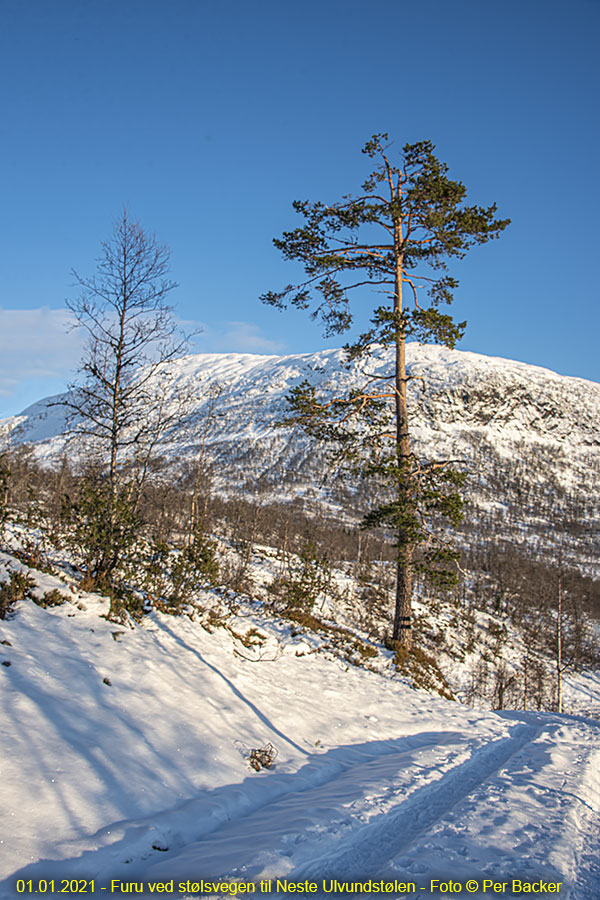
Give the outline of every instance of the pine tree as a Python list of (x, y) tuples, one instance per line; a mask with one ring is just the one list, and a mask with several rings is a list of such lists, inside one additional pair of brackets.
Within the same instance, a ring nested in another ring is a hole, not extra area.
[(377, 162), (358, 195), (348, 195), (331, 204), (296, 201), (293, 206), (306, 222), (273, 242), (286, 259), (302, 262), (307, 277), (302, 283), (264, 294), (260, 300), (283, 310), (288, 304), (308, 311), (324, 323), (326, 336), (341, 334), (354, 326), (355, 310), (349, 296), (364, 296), (367, 287), (378, 297), (387, 294), (387, 303), (373, 305), (370, 327), (345, 349), (349, 362), (370, 359), (383, 347), (393, 347), (394, 366), (389, 372), (366, 375), (364, 385), (346, 396), (324, 401), (307, 381), (290, 394), (293, 421), (318, 438), (334, 443), (341, 457), (353, 462), (363, 475), (385, 481), (389, 497), (367, 515), (364, 525), (391, 528), (397, 553), (396, 595), (393, 642), (408, 649), (411, 643), (413, 579), (419, 569), (443, 583), (453, 578), (448, 564), (455, 554), (431, 532), (431, 516), (441, 515), (459, 521), (461, 473), (452, 470), (448, 461), (426, 462), (417, 458), (411, 450), (407, 404), (406, 339), (437, 342), (452, 348), (464, 332), (466, 322), (457, 323), (440, 307), (451, 303), (458, 283), (447, 271), (447, 260), (462, 258), (470, 247), (497, 237), (510, 221), (495, 218), (496, 207), (465, 206), (466, 187), (448, 177), (448, 167), (437, 159), (431, 141), (405, 145), (397, 165), (390, 160), (387, 134), (374, 135), (362, 152)]

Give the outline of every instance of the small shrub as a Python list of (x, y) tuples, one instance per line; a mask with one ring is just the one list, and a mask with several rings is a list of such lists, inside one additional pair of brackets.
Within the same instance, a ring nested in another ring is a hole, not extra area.
[(15, 604), (31, 596), (31, 592), (35, 585), (35, 581), (29, 576), (21, 572), (13, 571), (9, 575), (9, 580), (0, 584), (0, 619), (7, 619), (12, 612)]
[(248, 757), (249, 764), (254, 770), (259, 771), (263, 768), (267, 769), (271, 767), (278, 754), (278, 752), (271, 743), (267, 743), (264, 747), (250, 750)]
[(264, 635), (259, 632), (256, 628), (251, 628), (245, 633), (236, 632), (233, 627), (223, 622), (221, 623), (231, 635), (235, 639), (239, 641), (245, 648), (250, 649), (257, 648), (262, 648), (266, 639)]
[(158, 610), (164, 612), (177, 614), (185, 604), (191, 600), (200, 586), (208, 584), (214, 585), (218, 577), (219, 569), (215, 554), (216, 545), (203, 534), (197, 531), (190, 544), (179, 551), (175, 550), (163, 541), (154, 541), (149, 548), (142, 585)]
[(85, 575), (81, 580), (79, 584), (79, 589), (84, 592), (95, 593), (93, 592), (102, 593), (109, 590), (109, 586), (106, 584), (101, 584), (90, 575)]
[(108, 621), (125, 625), (130, 617), (136, 622), (140, 622), (145, 614), (149, 609), (144, 598), (141, 593), (124, 587), (114, 587), (104, 592), (110, 597), (110, 610), (106, 617)]
[(332, 580), (329, 563), (326, 557), (319, 553), (313, 541), (307, 540), (298, 555), (297, 559), (291, 562), (288, 574), (277, 579), (270, 585), (269, 592), (278, 611), (283, 613), (298, 612), (310, 614), (319, 595), (326, 592), (330, 589)]
[(355, 643), (355, 649), (364, 660), (374, 658), (377, 656), (378, 652), (376, 647), (365, 643), (357, 639)]
[(424, 652), (421, 648), (413, 646), (410, 650), (403, 647), (396, 647), (394, 662), (398, 672), (408, 678), (414, 687), (436, 693), (445, 698), (452, 700), (456, 699), (451, 690), (435, 659)]
[(43, 608), (54, 607), (64, 604), (68, 598), (57, 589), (53, 589), (44, 593), (42, 599), (34, 595), (32, 597), (33, 601), (39, 606)]
[(124, 485), (116, 497), (112, 493), (108, 480), (92, 473), (82, 480), (78, 498), (74, 501), (66, 494), (63, 499), (61, 514), (66, 530), (65, 537), (66, 545), (82, 559), (85, 573), (94, 585), (112, 585), (116, 574), (134, 547), (140, 525), (130, 493), (129, 486)]

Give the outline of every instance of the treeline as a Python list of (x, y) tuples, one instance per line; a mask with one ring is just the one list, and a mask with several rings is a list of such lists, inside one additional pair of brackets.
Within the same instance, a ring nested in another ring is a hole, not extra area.
[[(597, 488), (598, 472), (597, 454), (588, 453), (577, 472), (569, 463), (562, 448), (551, 445), (515, 445), (513, 457), (500, 456), (491, 443), (482, 436), (480, 440), (465, 432), (462, 438), (469, 443), (469, 473), (465, 498), (465, 517), (459, 528), (469, 544), (481, 544), (500, 535), (515, 545), (527, 545), (523, 555), (545, 556), (550, 560), (561, 554), (574, 567), (585, 565), (586, 559), (596, 564), (600, 553), (600, 538), (596, 524), (600, 516), (600, 501)], [(569, 478), (562, 478), (560, 473), (569, 468)]]
[[(198, 473), (196, 464), (185, 464), (177, 470), (160, 459), (154, 462), (134, 506), (126, 504), (127, 482), (123, 487), (117, 527), (106, 528), (106, 477), (102, 470), (74, 468), (65, 457), (53, 468), (39, 465), (31, 448), (22, 445), (0, 456), (1, 499), (0, 512), (6, 548), (9, 535), (18, 535), (18, 546), (13, 543), (22, 560), (33, 567), (48, 568), (58, 549), (65, 551), (82, 572), (85, 588), (103, 590), (113, 597), (115, 610), (141, 611), (140, 599), (127, 589), (132, 583), (154, 596), (147, 573), (184, 554), (189, 558), (189, 578), (195, 589), (207, 580), (235, 590), (244, 590), (252, 553), (259, 544), (273, 548), (282, 560), (301, 554), (310, 542), (317, 557), (346, 566), (354, 574), (393, 558), (393, 551), (383, 534), (365, 533), (351, 525), (341, 525), (323, 514), (308, 514), (301, 498), (285, 503), (266, 502), (261, 495), (254, 499), (235, 491), (230, 498), (214, 491), (210, 465)], [(170, 597), (167, 606), (179, 609), (193, 590), (191, 582), (188, 589)], [(228, 553), (217, 554), (217, 542), (233, 551)], [(165, 583), (162, 594), (154, 598), (164, 603), (168, 591)]]
[[(178, 468), (158, 460), (146, 479), (135, 512), (128, 511), (118, 529), (103, 529), (103, 479), (97, 471), (77, 471), (65, 458), (53, 468), (39, 466), (30, 448), (20, 447), (0, 457), (2, 544), (31, 567), (54, 570), (57, 558), (79, 570), (82, 587), (110, 595), (112, 618), (139, 617), (153, 608), (175, 614), (183, 612), (202, 587), (211, 586), (261, 599), (267, 612), (286, 614), (310, 626), (316, 598), (324, 593), (337, 597), (352, 622), (376, 641), (388, 643), (394, 584), (393, 547), (382, 531), (366, 531), (326, 514), (324, 509), (298, 498), (285, 503), (268, 502), (262, 495), (216, 493), (211, 466), (207, 461), (201, 472), (191, 463)], [(600, 614), (600, 583), (556, 558), (534, 557), (528, 549), (505, 541), (485, 540), (463, 549), (458, 583), (449, 593), (424, 581), (416, 586), (424, 611), (416, 616), (415, 645), (434, 658), (441, 653), (469, 668), (469, 677), (461, 692), (464, 700), (497, 708), (557, 708), (564, 674), (598, 666), (598, 635), (590, 616)], [(257, 584), (255, 562), (265, 554), (277, 564), (274, 580)], [(108, 577), (101, 576), (99, 562), (104, 552), (116, 559)], [(332, 569), (348, 577), (346, 592), (337, 591)]]

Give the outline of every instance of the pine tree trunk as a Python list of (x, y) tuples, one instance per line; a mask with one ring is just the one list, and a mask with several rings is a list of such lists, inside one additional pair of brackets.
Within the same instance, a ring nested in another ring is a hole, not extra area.
[[(398, 483), (398, 499), (400, 506), (404, 508), (411, 503), (410, 466), (410, 440), (408, 428), (406, 363), (406, 336), (402, 321), (403, 303), (402, 291), (403, 283), (402, 230), (401, 220), (397, 220), (395, 227), (394, 240), (396, 261), (394, 311), (397, 317), (395, 341), (395, 378), (396, 398), (395, 403), (396, 453), (399, 470)], [(398, 552), (397, 563), (395, 612), (392, 640), (407, 651), (412, 645), (412, 592), (413, 572), (412, 567), (414, 548), (409, 535), (400, 527), (397, 532)]]
[[(403, 648), (410, 649), (412, 642), (412, 585), (413, 579), (412, 564), (412, 548), (407, 548), (402, 559), (399, 555), (397, 566), (395, 611), (392, 640)], [(406, 558), (409, 551), (411, 558)]]

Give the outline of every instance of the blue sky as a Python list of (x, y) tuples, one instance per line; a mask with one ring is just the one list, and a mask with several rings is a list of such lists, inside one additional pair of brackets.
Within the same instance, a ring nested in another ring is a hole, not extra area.
[(453, 271), (461, 282), (453, 312), (470, 323), (461, 348), (523, 360), (568, 374), (600, 381), (597, 264), (599, 190), (598, 51), (600, 8), (599, 0), (503, 0), (306, 0), (302, 3), (240, 0), (0, 0), (0, 159), (0, 416), (15, 413), (37, 398), (60, 389), (74, 374), (80, 350), (78, 334), (65, 331), (64, 298), (75, 295), (70, 270), (91, 275), (101, 244), (123, 206), (172, 250), (172, 275), (181, 285), (172, 296), (180, 320), (204, 327), (194, 344), (197, 351), (302, 352), (340, 343), (323, 341), (319, 327), (301, 312), (283, 314), (259, 304), (258, 295), (301, 277), (299, 268), (280, 259), (271, 239), (296, 224), (293, 199), (334, 200), (358, 188), (368, 169), (360, 148), (374, 132), (387, 131), (398, 145), (430, 138), (453, 176), (467, 184), (470, 202), (486, 205), (494, 201), (513, 224), (498, 240), (475, 250)]

